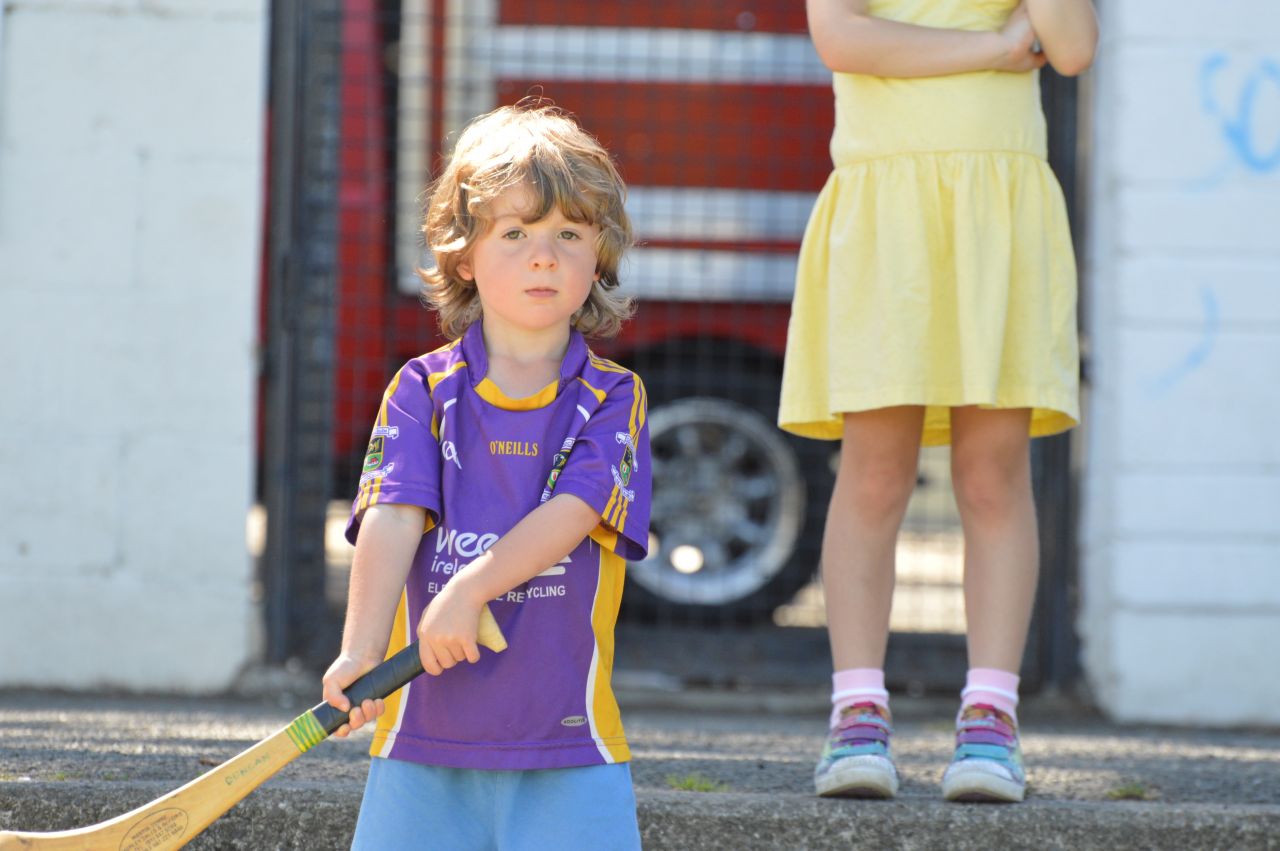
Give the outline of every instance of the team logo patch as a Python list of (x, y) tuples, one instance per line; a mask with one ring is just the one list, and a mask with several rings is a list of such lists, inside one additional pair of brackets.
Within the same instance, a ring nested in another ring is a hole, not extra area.
[(363, 466), (363, 471), (368, 472), (374, 470), (381, 466), (384, 458), (384, 452), (385, 440), (383, 436), (374, 436), (369, 443)]
[(557, 452), (553, 457), (552, 469), (550, 471), (546, 485), (547, 490), (554, 489), (555, 484), (559, 476), (566, 464), (568, 459), (568, 453), (562, 452)]
[(573, 436), (565, 439), (559, 451), (553, 455), (552, 464), (544, 490), (539, 501), (544, 503), (549, 499), (558, 479), (566, 464), (575, 441)]
[(621, 480), (624, 485), (629, 484), (634, 467), (635, 460), (633, 452), (628, 447), (624, 452), (620, 465), (620, 474)]
[(619, 481), (621, 487), (629, 484), (632, 474), (636, 468), (636, 451), (634, 442), (630, 434), (626, 432), (615, 432), (615, 440), (624, 447), (623, 453), (619, 467), (615, 472), (615, 476)]
[(611, 466), (613, 479), (620, 495), (626, 502), (631, 503), (635, 498), (635, 492), (626, 487), (626, 482), (623, 481), (621, 472), (617, 466)]

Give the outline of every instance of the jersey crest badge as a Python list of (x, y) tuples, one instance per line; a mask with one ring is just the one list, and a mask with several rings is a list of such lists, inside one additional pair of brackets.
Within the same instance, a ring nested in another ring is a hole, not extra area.
[(549, 499), (557, 481), (567, 462), (571, 450), (576, 438), (570, 437), (565, 439), (559, 451), (553, 455), (552, 464), (544, 490), (539, 501), (544, 503)]
[(375, 470), (381, 466), (384, 456), (385, 438), (381, 436), (374, 436), (369, 443), (363, 465), (363, 472), (369, 472)]
[(629, 484), (632, 474), (637, 467), (635, 455), (635, 444), (630, 434), (626, 432), (615, 432), (615, 440), (624, 447), (623, 455), (617, 473), (621, 485), (625, 486)]

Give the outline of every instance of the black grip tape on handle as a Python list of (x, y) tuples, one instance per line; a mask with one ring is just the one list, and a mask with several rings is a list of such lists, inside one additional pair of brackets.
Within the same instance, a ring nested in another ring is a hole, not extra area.
[[(386, 698), (423, 672), (417, 641), (415, 641), (353, 682), (344, 692), (353, 708), (367, 699)], [(321, 702), (310, 711), (327, 735), (331, 735), (349, 721), (349, 712), (344, 712), (325, 702)]]

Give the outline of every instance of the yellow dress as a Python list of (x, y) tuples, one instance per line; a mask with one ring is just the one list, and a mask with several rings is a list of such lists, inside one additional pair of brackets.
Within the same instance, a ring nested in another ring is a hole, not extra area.
[[(834, 169), (817, 200), (802, 241), (787, 346), (778, 425), (807, 438), (839, 439), (843, 414), (899, 405), (926, 405), (923, 445), (950, 443), (950, 407), (1032, 408), (1031, 435), (1053, 434), (1072, 427), (1079, 420), (1075, 261), (1063, 195), (1047, 161), (1047, 141), (1037, 73), (981, 72), (913, 79), (834, 73), (836, 120), (830, 147)], [(872, 15), (926, 26), (973, 30), (998, 30), (1018, 0), (871, 0)]]

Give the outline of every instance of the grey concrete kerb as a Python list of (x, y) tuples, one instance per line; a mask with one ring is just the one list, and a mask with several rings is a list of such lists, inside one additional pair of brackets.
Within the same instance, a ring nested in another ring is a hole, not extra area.
[[(893, 802), (823, 801), (810, 795), (812, 766), (826, 726), (821, 704), (770, 698), (771, 712), (746, 701), (688, 694), (657, 709), (634, 694), (622, 694), (643, 835), (648, 849), (959, 848), (1280, 848), (1280, 731), (1210, 731), (1116, 726), (1089, 714), (1025, 707), (1024, 742), (1032, 785), (1027, 803), (1015, 806), (953, 805), (939, 801), (938, 781), (951, 747), (949, 702), (899, 703), (894, 749), (903, 779), (900, 797)], [(287, 724), (306, 704), (283, 707), (242, 700), (192, 700), (0, 694), (0, 829), (52, 830), (79, 827), (113, 817), (181, 785)], [(336, 849), (349, 845), (367, 765), (367, 738), (327, 741), (300, 758), (211, 827), (189, 848)], [(721, 791), (676, 791), (681, 785), (710, 785)], [(1139, 801), (1111, 800), (1116, 794), (1141, 796)]]

